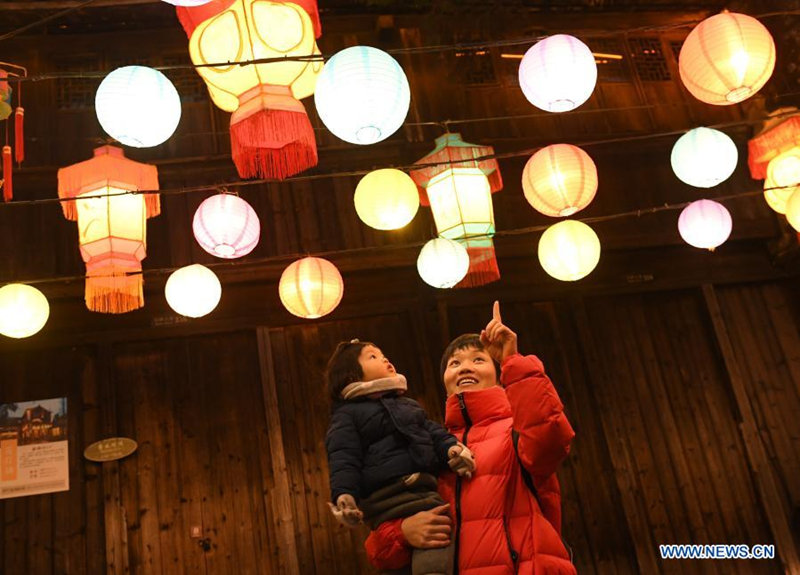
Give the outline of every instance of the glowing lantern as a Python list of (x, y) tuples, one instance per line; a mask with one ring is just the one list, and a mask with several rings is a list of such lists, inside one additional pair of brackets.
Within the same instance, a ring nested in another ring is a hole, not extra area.
[(733, 173), (738, 162), (738, 151), (734, 142), (726, 133), (713, 129), (701, 127), (689, 131), (678, 139), (673, 147), (671, 155), (671, 163), (673, 171), (680, 180), (689, 185), (702, 188), (709, 188), (717, 185), (728, 179)]
[(144, 305), (141, 261), (146, 257), (146, 219), (160, 214), (160, 199), (157, 193), (133, 194), (127, 192), (143, 190), (150, 191), (158, 190), (158, 175), (156, 166), (139, 163), (125, 158), (122, 149), (112, 146), (104, 146), (96, 149), (92, 159), (58, 170), (59, 197), (70, 200), (61, 203), (66, 219), (77, 221), (81, 254), (87, 269), (85, 300), (89, 310), (105, 313), (122, 313), (137, 309)]
[(235, 259), (249, 254), (258, 244), (260, 237), (260, 221), (254, 209), (243, 199), (235, 195), (220, 193), (203, 201), (196, 211), (193, 220), (193, 232), (197, 241), (204, 250), (210, 254), (223, 259)]
[(403, 124), (410, 105), (410, 89), (405, 73), (397, 61), (388, 54), (378, 49), (366, 46), (353, 46), (339, 52), (327, 61), (317, 83), (315, 94), (315, 103), (320, 119), (331, 132), (342, 140), (355, 144), (367, 145), (382, 141), (392, 135)]
[(584, 103), (591, 95), (595, 87), (597, 78), (597, 68), (594, 56), (586, 45), (578, 39), (569, 35), (559, 34), (544, 39), (538, 42), (527, 51), (519, 65), (519, 84), (526, 98), (536, 107), (549, 112), (564, 112), (572, 110)]
[(724, 12), (704, 20), (693, 29), (684, 42), (679, 55), (679, 70), (682, 81), (692, 95), (705, 103), (716, 105), (732, 105), (753, 96), (769, 79), (775, 67), (775, 44), (769, 32), (756, 18), (737, 13)]
[(533, 208), (547, 216), (562, 217), (571, 215), (583, 209), (594, 199), (598, 185), (598, 180), (596, 167), (590, 156), (578, 147), (567, 144), (555, 144), (543, 148), (535, 153), (527, 162), (522, 174), (522, 186), (526, 198)]
[(795, 190), (787, 203), (786, 216), (789, 223), (796, 231), (800, 232), (800, 191)]
[(765, 122), (762, 131), (748, 142), (749, 156), (748, 161), (752, 179), (763, 179), (767, 178), (768, 166), (772, 160), (796, 147), (800, 147), (800, 115), (795, 108), (782, 108), (773, 112), (773, 117), (768, 118)]
[(95, 103), (97, 117), (105, 132), (121, 143), (132, 147), (143, 148), (156, 146), (166, 141), (174, 132), (181, 118), (181, 102), (177, 91), (169, 79), (158, 70), (141, 66), (126, 66), (113, 71), (106, 76), (96, 92)]
[(321, 34), (316, 0), (275, 1), (257, 0), (213, 0), (195, 8), (177, 8), (178, 16), (190, 40), (189, 49), (194, 64), (222, 63), (277, 58), (286, 60), (241, 66), (234, 64), (196, 68), (207, 85), (212, 99), (221, 109), (231, 112), (231, 137), (232, 157), (240, 176), (244, 178), (262, 177), (282, 179), (317, 165), (317, 153), (314, 132), (300, 99), (312, 95), (322, 63), (318, 61), (294, 60), (289, 58), (320, 54), (314, 39)]
[(800, 148), (796, 147), (770, 160), (767, 169), (767, 175), (764, 185), (765, 190), (764, 195), (769, 206), (778, 213), (785, 214), (787, 210), (787, 202), (796, 190), (800, 188)]
[(586, 276), (593, 271), (599, 262), (601, 249), (599, 239), (591, 227), (581, 222), (573, 220), (565, 220), (551, 226), (542, 234), (538, 247), (538, 258), (544, 270), (551, 276), (562, 281), (576, 281)]
[(199, 264), (194, 264), (178, 269), (170, 275), (165, 286), (165, 296), (169, 305), (176, 313), (193, 318), (198, 318), (206, 315), (215, 309), (221, 299), (221, 284), (215, 273), (206, 267)]
[(20, 284), (8, 284), (0, 289), (0, 334), (13, 338), (26, 338), (38, 333), (45, 325), (49, 317), (49, 305), (48, 301), (41, 291), (31, 286)]
[(163, 0), (168, 3), (176, 6), (193, 7), (200, 6), (208, 3), (212, 0)]
[(728, 210), (721, 204), (712, 200), (702, 199), (690, 204), (684, 208), (679, 217), (678, 226), (681, 237), (689, 244), (695, 247), (713, 250), (727, 240), (732, 230), (732, 219)]
[(764, 197), (769, 207), (774, 211), (780, 214), (786, 214), (787, 203), (794, 191), (800, 188), (796, 186), (792, 187), (780, 187), (768, 178), (764, 181)]
[(369, 226), (381, 230), (392, 230), (401, 228), (407, 224), (413, 219), (419, 208), (419, 196), (416, 185), (412, 179), (404, 172), (394, 169), (382, 169), (371, 172), (362, 178), (357, 187), (354, 196), (354, 201), (357, 214), (362, 221)]
[(312, 319), (324, 316), (332, 312), (339, 304), (343, 296), (344, 286), (342, 277), (335, 265), (325, 259), (313, 257), (307, 257), (293, 263), (284, 270), (279, 283), (279, 296), (283, 304), (290, 313), (301, 318)]
[(456, 285), (464, 279), (470, 267), (470, 257), (465, 248), (458, 242), (444, 238), (437, 238), (427, 242), (423, 247), (417, 259), (417, 269), (420, 276), (427, 284), (433, 287), (443, 289), (450, 288)]
[(411, 171), (411, 176), (419, 188), (421, 204), (431, 206), (438, 235), (459, 241), (466, 247), (470, 257), (470, 270), (460, 287), (469, 287), (482, 285), (500, 279), (492, 238), (495, 231), (493, 207), (491, 194), (502, 189), (503, 185), (497, 161), (493, 158), (494, 150), (488, 146), (478, 146), (464, 142), (458, 133), (448, 133), (436, 139), (436, 148), (416, 163), (419, 167)]

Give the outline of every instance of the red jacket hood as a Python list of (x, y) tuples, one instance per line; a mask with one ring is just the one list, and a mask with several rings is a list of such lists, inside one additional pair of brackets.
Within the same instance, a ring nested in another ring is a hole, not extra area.
[(445, 425), (447, 429), (454, 433), (463, 431), (466, 425), (462, 411), (459, 404), (459, 396), (463, 397), (472, 425), (497, 419), (510, 418), (512, 415), (511, 406), (504, 388), (498, 384), (489, 388), (473, 391), (469, 391), (451, 395), (446, 402)]

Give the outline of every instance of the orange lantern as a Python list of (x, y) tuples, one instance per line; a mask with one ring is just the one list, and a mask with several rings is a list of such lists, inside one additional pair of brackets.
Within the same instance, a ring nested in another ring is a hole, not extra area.
[(775, 64), (775, 44), (769, 32), (757, 19), (747, 15), (725, 11), (704, 20), (693, 29), (684, 42), (679, 55), (679, 70), (682, 81), (691, 94), (702, 102), (715, 105), (732, 105), (753, 96), (771, 77)]
[(800, 112), (792, 108), (776, 110), (771, 118), (766, 121), (761, 132), (748, 142), (748, 150), (749, 154), (748, 163), (752, 179), (766, 179), (769, 163), (775, 158), (795, 148), (800, 148)]
[(144, 305), (141, 261), (146, 257), (146, 219), (160, 214), (160, 199), (158, 194), (126, 194), (125, 191), (157, 190), (159, 186), (156, 166), (139, 163), (125, 158), (122, 149), (112, 146), (104, 146), (96, 149), (92, 159), (58, 170), (59, 197), (68, 200), (61, 203), (66, 219), (77, 221), (81, 254), (87, 269), (85, 300), (89, 310), (105, 313), (123, 313), (137, 309)]
[(491, 194), (501, 190), (503, 185), (497, 161), (493, 158), (494, 150), (491, 146), (478, 146), (464, 142), (458, 133), (448, 133), (436, 139), (436, 149), (415, 163), (418, 167), (409, 173), (419, 188), (421, 205), (430, 205), (439, 235), (448, 239), (456, 240), (466, 247), (470, 258), (470, 268), (464, 280), (455, 287), (470, 287), (483, 285), (499, 280), (500, 276), (492, 238), (495, 232), (493, 207)]
[(177, 8), (177, 13), (189, 38), (190, 55), (206, 85), (215, 104), (223, 110), (231, 112), (231, 141), (232, 157), (240, 176), (244, 178), (262, 177), (282, 179), (317, 165), (317, 153), (314, 132), (303, 105), (299, 100), (313, 94), (317, 76), (323, 68), (320, 60), (286, 60), (240, 66), (232, 62), (320, 55), (315, 40), (321, 32), (315, 0), (213, 0), (207, 4), (193, 8)]
[(342, 276), (334, 264), (322, 258), (308, 257), (296, 261), (285, 269), (279, 281), (279, 295), (280, 299), (288, 311), (296, 316), (307, 319), (315, 319), (331, 313), (339, 304), (343, 296), (344, 286)]

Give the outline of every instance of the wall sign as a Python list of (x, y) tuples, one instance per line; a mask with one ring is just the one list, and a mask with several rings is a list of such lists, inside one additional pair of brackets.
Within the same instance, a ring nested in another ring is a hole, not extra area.
[(84, 451), (84, 457), (89, 460), (97, 462), (103, 462), (119, 460), (135, 452), (138, 446), (137, 442), (133, 439), (121, 437), (113, 437), (98, 441), (88, 446)]

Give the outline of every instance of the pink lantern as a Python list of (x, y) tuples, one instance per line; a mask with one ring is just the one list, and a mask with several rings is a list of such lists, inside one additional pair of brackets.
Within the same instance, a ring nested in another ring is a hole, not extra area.
[(691, 203), (680, 214), (678, 225), (680, 235), (688, 243), (694, 247), (713, 250), (725, 242), (731, 234), (732, 228), (732, 219), (728, 210), (721, 204), (711, 200), (702, 199)]
[(195, 238), (203, 249), (210, 254), (225, 259), (235, 259), (249, 254), (257, 245), (260, 237), (260, 223), (256, 212), (246, 201), (235, 195), (221, 193), (206, 199), (202, 202), (195, 213), (193, 221), (193, 230)]

